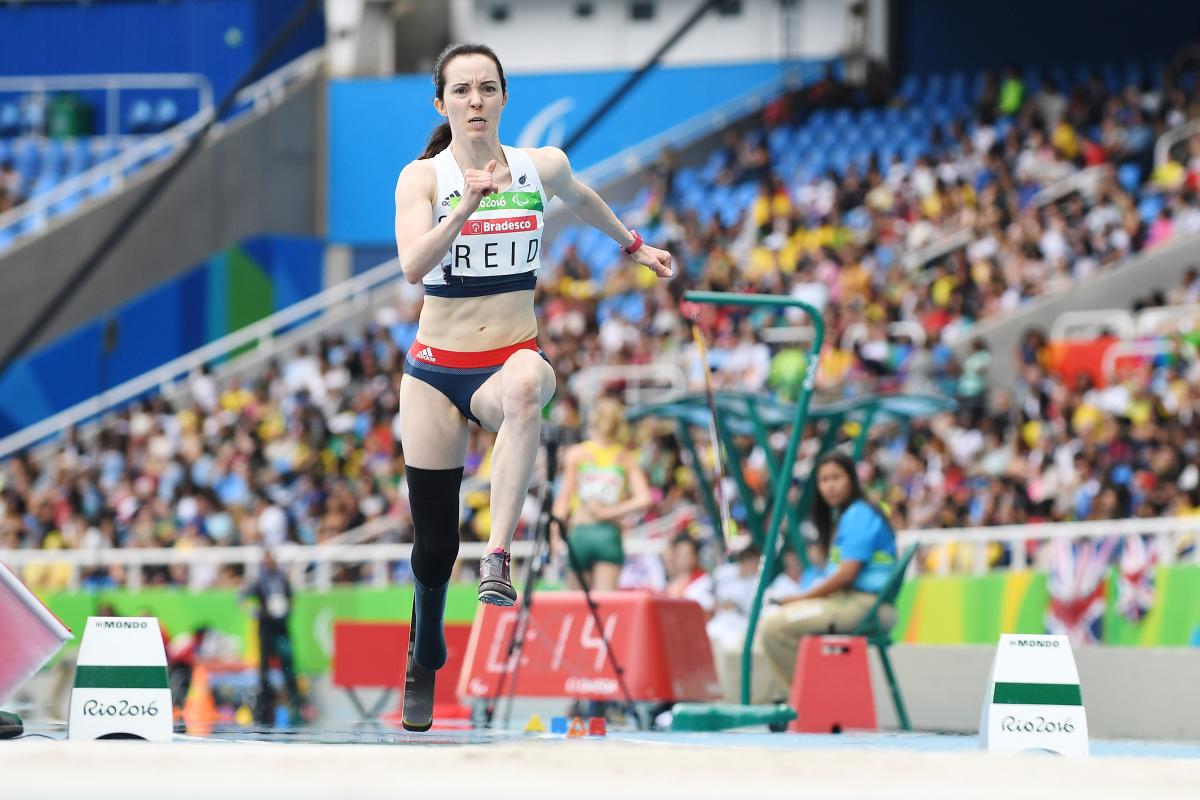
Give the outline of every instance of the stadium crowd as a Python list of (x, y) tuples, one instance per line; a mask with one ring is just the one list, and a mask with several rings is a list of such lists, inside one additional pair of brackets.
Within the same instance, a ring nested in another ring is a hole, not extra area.
[[(1017, 353), (991, 353), (981, 344), (958, 358), (953, 347), (977, 320), (1010, 312), (1032, 298), (1063, 291), (1141, 250), (1200, 231), (1200, 133), (1176, 150), (1168, 166), (1153, 167), (1152, 148), (1159, 133), (1200, 113), (1198, 64), (1174, 61), (1161, 82), (1109, 90), (1099, 78), (1060, 90), (1049, 79), (1035, 89), (1013, 75), (985, 84), (971, 116), (931, 128), (927, 154), (843, 171), (779, 173), (767, 141), (771, 130), (814, 114), (813, 97), (791, 96), (768, 108), (761, 129), (727, 134), (714, 158), (714, 186), (757, 184), (760, 190), (733, 220), (700, 213), (681, 202), (683, 169), (668, 152), (649, 172), (629, 221), (653, 230), (682, 266), (680, 278), (662, 285), (613, 250), (613, 265), (597, 271), (569, 247), (539, 280), (540, 344), (561, 378), (547, 420), (578, 429), (590, 398), (576, 395), (571, 378), (592, 365), (682, 363), (692, 389), (701, 389), (704, 374), (679, 303), (684, 288), (793, 295), (820, 309), (828, 327), (817, 383), (819, 400), (895, 390), (957, 397), (959, 411), (916, 422), (907, 434), (883, 425), (872, 432), (860, 476), (890, 510), (897, 529), (1200, 513), (1200, 363), (1182, 339), (1164, 356), (1123, 368), (1108, 385), (1066, 381), (1053, 365), (1045, 332), (1031, 330)], [(23, 453), (0, 465), (0, 549), (170, 547), (324, 542), (380, 516), (407, 523), (403, 455), (398, 446), (397, 392), (406, 350), (415, 336), (421, 298), (406, 286), (354, 336), (325, 337), (247, 381), (196, 374), (182, 400), (154, 397), (108, 415), (92, 439), (73, 431), (48, 456)], [(717, 386), (793, 397), (805, 370), (804, 342), (764, 338), (763, 329), (801, 319), (704, 307), (699, 313)], [(630, 431), (655, 493), (651, 517), (701, 498), (672, 424), (644, 420)], [(491, 434), (471, 429), (462, 536), (486, 540)], [(1200, 304), (1200, 279), (1194, 269), (1178, 288), (1139, 304)], [(1099, 176), (1092, 187), (1043, 203), (1045, 188), (1092, 167)], [(1019, 380), (1008, 390), (988, 391), (989, 365), (1000, 358), (1017, 360)], [(70, 572), (54, 565), (29, 567), (23, 577), (35, 588), (63, 588)], [(191, 579), (191, 586), (240, 586), (238, 570), (214, 568)], [(86, 570), (84, 587), (118, 586), (128, 578), (118, 566)], [(904, 258), (965, 229), (970, 235), (926, 264)], [(144, 584), (183, 585), (188, 579), (181, 568), (144, 567)], [(761, 455), (748, 448), (743, 460), (753, 486), (765, 484)], [(340, 572), (341, 580), (363, 579), (365, 567)]]

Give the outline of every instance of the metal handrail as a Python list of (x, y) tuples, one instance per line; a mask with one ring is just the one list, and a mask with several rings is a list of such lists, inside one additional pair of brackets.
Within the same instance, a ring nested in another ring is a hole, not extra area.
[[(261, 546), (225, 546), (201, 548), (120, 548), (63, 550), (0, 550), (0, 561), (15, 569), (38, 565), (65, 565), (71, 570), (68, 580), (69, 589), (78, 589), (81, 583), (80, 570), (88, 568), (117, 566), (129, 569), (127, 587), (134, 590), (141, 588), (141, 571), (132, 567), (157, 566), (183, 566), (188, 568), (188, 587), (194, 591), (202, 588), (192, 567), (240, 565), (250, 575), (259, 568), (265, 548)], [(389, 583), (388, 563), (411, 560), (413, 544), (389, 543), (361, 544), (340, 542), (314, 545), (284, 544), (269, 549), (279, 565), (292, 567), (291, 573), (296, 583), (304, 583), (308, 568), (315, 567), (310, 577), (315, 588), (328, 589), (331, 585), (334, 565), (370, 563), (374, 566), (373, 581), (378, 587)], [(666, 517), (633, 528), (623, 539), (623, 549), (627, 555), (660, 554), (670, 543), (669, 535), (683, 515), (695, 513), (694, 505), (676, 510)], [(470, 542), (459, 545), (458, 562), (480, 558), (487, 553), (487, 542)], [(519, 540), (511, 543), (510, 552), (514, 558), (527, 558), (533, 554), (535, 541)], [(372, 523), (385, 527), (398, 525), (397, 519), (379, 519)]]
[(901, 257), (901, 261), (907, 270), (911, 272), (923, 267), (927, 263), (968, 245), (974, 240), (974, 231), (970, 226), (960, 228), (925, 246), (905, 254)]
[(117, 135), (119, 123), (119, 93), (129, 90), (164, 89), (195, 89), (199, 97), (199, 111), (211, 109), (213, 105), (213, 92), (211, 83), (205, 75), (198, 73), (112, 73), (98, 74), (39, 76), (12, 76), (0, 77), (0, 92), (26, 92), (37, 96), (49, 91), (92, 90), (105, 90), (107, 136)]
[[(928, 547), (956, 544), (974, 547), (975, 555), (972, 566), (974, 574), (987, 573), (986, 547), (994, 542), (1010, 545), (1012, 558), (1009, 569), (1017, 570), (1029, 568), (1025, 546), (1030, 542), (1108, 538), (1112, 536), (1148, 535), (1155, 537), (1159, 565), (1175, 564), (1183, 536), (1200, 537), (1200, 516), (1179, 517), (1029, 524), (962, 528), (903, 530), (897, 533), (898, 552), (913, 544)], [(70, 568), (69, 587), (78, 589), (81, 569), (105, 566), (212, 565), (240, 565), (249, 571), (257, 569), (264, 549), (258, 546), (198, 548), (126, 548), (55, 550), (0, 550), (0, 560), (16, 570), (35, 565), (64, 565)], [(307, 575), (308, 566), (317, 567), (309, 577), (317, 589), (331, 586), (333, 565), (370, 562), (378, 566), (411, 558), (412, 544), (358, 544), (282, 545), (271, 549), (278, 563), (292, 565), (298, 582)], [(627, 554), (659, 554), (670, 542), (669, 532), (686, 509), (678, 509), (671, 515), (635, 528), (625, 537), (624, 548)], [(487, 543), (473, 542), (460, 545), (459, 560), (477, 559), (485, 553)], [(512, 543), (511, 552), (516, 559), (532, 555), (533, 541), (519, 540)], [(377, 569), (373, 577), (377, 584), (387, 583), (387, 569)], [(138, 588), (140, 570), (130, 571), (130, 588)], [(1200, 563), (1200, 546), (1191, 552), (1192, 563)], [(947, 561), (938, 568), (939, 575), (951, 572)], [(194, 576), (189, 574), (189, 585), (196, 589)], [(918, 560), (914, 559), (912, 571), (919, 571)], [(689, 507), (685, 512), (694, 514), (696, 507)]]
[[(1111, 382), (1115, 376), (1117, 359), (1142, 356), (1154, 357), (1161, 355), (1168, 355), (1174, 352), (1174, 343), (1166, 339), (1151, 339), (1140, 341), (1119, 341), (1106, 349), (1102, 357), (1101, 372), (1106, 382)], [(1185, 355), (1193, 357), (1195, 353), (1195, 348), (1185, 341), (1182, 346)]]
[(1091, 195), (1096, 193), (1099, 182), (1111, 173), (1111, 166), (1107, 164), (1099, 164), (1074, 173), (1051, 184), (1042, 189), (1031, 198), (1030, 203), (1033, 207), (1040, 207), (1056, 201), (1077, 191)]
[[(1183, 333), (1200, 328), (1197, 322), (1200, 318), (1200, 304), (1190, 304), (1186, 305), (1159, 306), (1142, 309), (1135, 318), (1136, 335), (1157, 335), (1169, 333)], [(1164, 323), (1170, 323), (1173, 329), (1169, 331), (1163, 331), (1158, 328)]]
[[(1059, 341), (1069, 339), (1095, 339), (1101, 329), (1109, 329), (1122, 338), (1132, 337), (1135, 332), (1135, 320), (1129, 312), (1121, 309), (1067, 310), (1057, 316), (1051, 326), (1049, 335), (1050, 341)], [(1085, 332), (1081, 335), (1075, 332), (1080, 328)]]
[(151, 390), (163, 387), (208, 363), (256, 341), (262, 346), (267, 344), (277, 330), (397, 279), (402, 273), (399, 261), (394, 259), (260, 320), (77, 404), (44, 420), (0, 439), (0, 459)]
[[(1024, 569), (1028, 567), (1026, 545), (1030, 542), (1064, 539), (1094, 539), (1112, 536), (1149, 535), (1157, 537), (1158, 563), (1162, 565), (1175, 563), (1180, 538), (1185, 535), (1200, 536), (1200, 516), (1110, 520), (1060, 523), (1039, 523), (961, 528), (908, 530), (897, 532), (897, 550), (914, 543), (922, 546), (967, 545), (973, 548), (972, 568), (975, 575), (988, 572), (986, 549), (990, 543), (1003, 543), (1011, 546), (1011, 569)], [(943, 561), (938, 568), (939, 574), (950, 573), (949, 561)], [(1193, 563), (1200, 563), (1200, 545), (1192, 553)], [(915, 559), (910, 570), (916, 571), (918, 567)]]
[[(105, 181), (109, 181), (113, 189), (121, 187), (128, 177), (125, 171), (134, 169), (144, 162), (180, 149), (207, 124), (214, 112), (210, 104), (183, 122), (160, 134), (150, 137), (79, 174), (56, 185), (48, 191), (30, 198), (20, 205), (0, 215), (0, 230), (15, 226), (25, 220), (49, 213), (50, 208)], [(324, 62), (324, 49), (317, 49), (302, 56), (239, 92), (236, 99), (239, 105), (250, 103), (258, 113), (277, 102), (284, 87), (291, 82), (314, 74)], [(215, 137), (223, 134), (223, 125), (217, 125), (212, 133)]]
[[(676, 363), (665, 361), (656, 361), (648, 364), (594, 365), (580, 370), (569, 378), (568, 382), (574, 392), (587, 407), (598, 394), (605, 383), (612, 381), (626, 381), (624, 400), (626, 405), (638, 405), (648, 402), (657, 402), (681, 395), (687, 391), (687, 377), (682, 368)], [(651, 384), (653, 388), (647, 388), (644, 384)]]
[(1162, 134), (1156, 141), (1154, 155), (1154, 162), (1156, 167), (1162, 167), (1170, 158), (1170, 151), (1177, 143), (1184, 141), (1200, 131), (1200, 117), (1198, 117), (1180, 124)]

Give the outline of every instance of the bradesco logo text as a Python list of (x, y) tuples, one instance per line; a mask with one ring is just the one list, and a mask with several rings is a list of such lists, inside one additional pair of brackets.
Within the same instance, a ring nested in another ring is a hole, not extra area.
[[(491, 194), (482, 198), (477, 210), (499, 210), (510, 209), (534, 211), (542, 211), (543, 209), (540, 193), (535, 191), (511, 191)], [(451, 208), (455, 208), (461, 201), (461, 197), (453, 196), (449, 198)]]
[(481, 235), (528, 232), (535, 231), (537, 227), (537, 219), (533, 214), (524, 216), (489, 219), (470, 219), (464, 225), (461, 231), (462, 235)]

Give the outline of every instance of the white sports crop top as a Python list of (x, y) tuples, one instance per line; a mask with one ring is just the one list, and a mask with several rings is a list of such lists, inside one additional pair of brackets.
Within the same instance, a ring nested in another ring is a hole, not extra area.
[[(530, 157), (518, 148), (502, 146), (513, 180), (506, 190), (484, 197), (476, 211), (469, 217), (440, 264), (423, 277), (426, 294), (444, 297), (475, 297), (534, 288), (540, 261), (540, 248), (544, 210), (547, 200), (539, 175)], [(432, 158), (435, 167), (437, 191), (433, 214), (434, 225), (440, 223), (457, 204), (464, 189), (464, 176), (448, 147)]]

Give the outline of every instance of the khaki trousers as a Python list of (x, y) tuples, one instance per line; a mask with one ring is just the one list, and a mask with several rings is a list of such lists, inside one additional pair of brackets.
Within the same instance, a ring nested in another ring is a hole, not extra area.
[[(775, 682), (774, 690), (784, 692), (770, 699), (786, 697), (794, 674), (798, 649), (801, 638), (808, 635), (849, 634), (866, 615), (876, 598), (875, 594), (850, 590), (845, 590), (822, 598), (803, 600), (765, 610), (758, 628), (758, 641), (769, 665)], [(890, 628), (894, 621), (895, 615), (893, 607), (885, 605), (879, 609), (880, 622)]]

